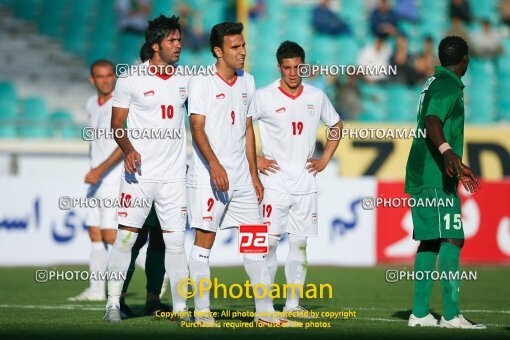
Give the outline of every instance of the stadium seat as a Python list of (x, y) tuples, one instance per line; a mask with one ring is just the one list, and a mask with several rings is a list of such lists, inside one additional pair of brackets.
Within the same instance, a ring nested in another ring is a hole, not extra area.
[(5, 81), (1, 81), (0, 84), (0, 99), (5, 98), (10, 98), (15, 99), (17, 98), (16, 91), (14, 84), (10, 82)]
[(41, 16), (42, 4), (43, 0), (19, 0), (14, 2), (14, 13), (16, 16), (29, 21), (34, 21)]
[(72, 114), (66, 111), (61, 109), (51, 114), (49, 119), (51, 124), (52, 130), (52, 135), (55, 137), (59, 137), (65, 139), (72, 139), (80, 136), (76, 134), (76, 129), (73, 121)]
[(387, 93), (387, 120), (393, 122), (411, 122), (415, 120), (416, 115), (416, 111), (415, 106), (411, 103), (412, 96), (410, 90), (405, 85), (397, 84), (392, 84), (388, 86)]
[(18, 123), (20, 137), (27, 138), (45, 138), (50, 137), (51, 133), (49, 128), (48, 111), (45, 100), (40, 97), (33, 97), (27, 98), (22, 102), (22, 113)]
[(38, 21), (39, 26), (39, 31), (43, 34), (56, 38), (60, 37), (62, 32), (63, 26), (63, 20), (67, 10), (69, 9), (69, 6), (66, 6), (66, 0), (43, 0), (42, 7), (41, 15)]

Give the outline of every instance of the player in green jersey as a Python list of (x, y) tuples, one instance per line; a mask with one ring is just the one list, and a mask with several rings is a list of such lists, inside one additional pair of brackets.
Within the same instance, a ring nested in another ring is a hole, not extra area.
[(418, 129), (426, 129), (426, 138), (414, 138), (410, 152), (406, 169), (405, 191), (416, 199), (427, 199), (445, 202), (453, 202), (453, 204), (439, 204), (435, 207), (411, 207), (413, 222), (413, 238), (420, 241), (414, 265), (415, 272), (435, 272), (437, 257), (443, 296), (444, 314), (439, 323), (429, 312), (429, 303), (433, 282), (430, 275), (424, 275), (422, 280), (415, 280), (413, 310), (408, 322), (410, 327), (421, 326), (474, 329), (486, 328), (482, 325), (476, 325), (464, 318), (458, 308), (459, 284), (458, 276), (460, 251), (464, 243), (464, 235), (461, 214), (460, 200), (457, 191), (459, 180), (466, 190), (473, 193), (481, 186), (469, 167), (462, 163), (464, 126), (464, 115), (463, 84), (460, 78), (466, 73), (469, 61), (467, 44), (461, 37), (449, 36), (441, 41), (438, 49), (441, 66), (436, 67), (434, 76), (426, 81), (421, 94), (418, 111)]

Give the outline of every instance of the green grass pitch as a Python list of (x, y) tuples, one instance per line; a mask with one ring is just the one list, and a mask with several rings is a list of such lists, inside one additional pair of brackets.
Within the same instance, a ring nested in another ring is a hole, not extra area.
[[(330, 283), (333, 287), (333, 299), (302, 300), (302, 305), (315, 311), (336, 311), (349, 310), (356, 311), (357, 317), (344, 320), (318, 319), (330, 324), (330, 328), (269, 329), (265, 328), (211, 329), (200, 329), (182, 328), (178, 323), (165, 320), (156, 320), (152, 317), (138, 317), (127, 320), (120, 324), (109, 324), (102, 320), (104, 303), (88, 303), (66, 302), (69, 297), (77, 294), (89, 284), (82, 281), (53, 281), (39, 284), (35, 280), (35, 268), (0, 268), (0, 338), (54, 337), (97, 339), (114, 337), (119, 339), (164, 337), (168, 339), (185, 339), (197, 337), (219, 337), (223, 339), (258, 338), (264, 337), (268, 339), (289, 338), (333, 338), (374, 336), (380, 338), (410, 337), (417, 338), (455, 337), (504, 338), (510, 337), (510, 267), (463, 267), (464, 270), (477, 270), (477, 281), (463, 281), (461, 285), (460, 306), (464, 315), (475, 322), (488, 324), (487, 330), (410, 329), (406, 322), (411, 310), (413, 284), (410, 280), (390, 284), (385, 281), (386, 269), (400, 269), (404, 266), (362, 268), (311, 267), (308, 271), (308, 283)], [(145, 298), (145, 275), (137, 268), (127, 301), (135, 313), (142, 315)], [(230, 268), (212, 268), (212, 277), (216, 277), (224, 284), (244, 283), (247, 277), (242, 267)], [(253, 311), (253, 303), (247, 299), (229, 300), (218, 299), (212, 301), (213, 310)], [(430, 307), (437, 318), (442, 314), (440, 283), (436, 281)], [(55, 268), (61, 270), (86, 270), (84, 266), (78, 267), (62, 266)], [(280, 266), (277, 278), (278, 283), (283, 283), (283, 270)], [(238, 318), (234, 320), (219, 319), (219, 323), (231, 321), (239, 322), (252, 320)], [(283, 299), (276, 299), (275, 307), (281, 311)], [(166, 294), (164, 302), (169, 303), (170, 293)]]

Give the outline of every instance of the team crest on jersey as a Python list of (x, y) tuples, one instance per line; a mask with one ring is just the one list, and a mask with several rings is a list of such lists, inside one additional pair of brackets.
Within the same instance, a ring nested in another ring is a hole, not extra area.
[(213, 220), (212, 216), (203, 216), (203, 221), (209, 221), (209, 222)]
[(223, 93), (218, 94), (216, 95), (216, 99), (224, 99), (225, 98), (225, 94)]
[(287, 108), (283, 107), (278, 109), (277, 108), (276, 113), (285, 113), (286, 109)]
[(186, 218), (187, 214), (187, 208), (185, 207), (181, 207), (181, 216), (184, 220)]
[(312, 218), (312, 222), (313, 224), (317, 224), (317, 213), (312, 213), (311, 218)]
[(308, 114), (311, 116), (315, 115), (314, 114), (314, 105), (307, 105)]
[(179, 90), (179, 94), (181, 99), (185, 99), (186, 97), (186, 88), (184, 87), (180, 87)]
[(247, 93), (242, 93), (242, 99), (243, 105), (246, 105), (247, 103)]
[(152, 96), (156, 93), (155, 92), (154, 90), (149, 90), (151, 91), (144, 92), (144, 96), (146, 97), (148, 96)]

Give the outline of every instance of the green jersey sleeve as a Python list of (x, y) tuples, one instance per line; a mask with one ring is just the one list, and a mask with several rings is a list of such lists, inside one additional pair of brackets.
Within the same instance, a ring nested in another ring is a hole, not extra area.
[(457, 88), (453, 86), (447, 81), (437, 81), (436, 84), (431, 85), (429, 96), (429, 102), (425, 112), (425, 116), (437, 116), (443, 124), (453, 109), (458, 96), (458, 92)]

